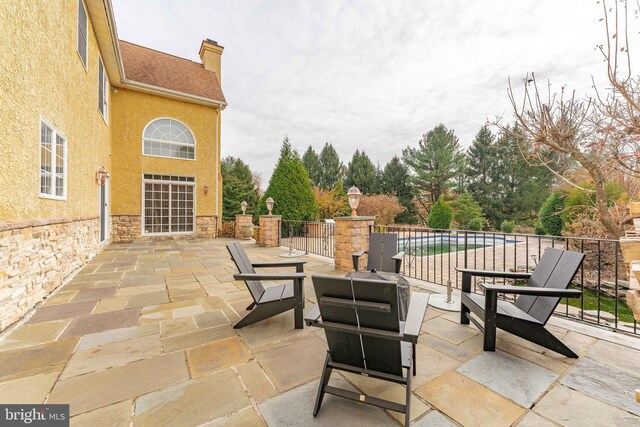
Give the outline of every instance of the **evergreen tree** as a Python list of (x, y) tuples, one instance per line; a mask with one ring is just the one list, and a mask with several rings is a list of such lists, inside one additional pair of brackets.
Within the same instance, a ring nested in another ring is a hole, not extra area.
[(322, 168), (320, 162), (320, 158), (311, 145), (309, 146), (303, 155), (302, 160), (303, 163), (313, 186), (320, 186), (320, 182), (323, 176), (322, 172)]
[(319, 174), (318, 186), (325, 189), (331, 189), (335, 187), (337, 182), (342, 179), (342, 164), (336, 151), (332, 145), (326, 142), (319, 156), (319, 163), (320, 167)]
[(345, 183), (345, 189), (355, 185), (362, 193), (367, 195), (376, 194), (378, 187), (376, 169), (367, 154), (363, 151), (356, 150), (351, 161), (348, 165), (344, 185)]
[(456, 186), (456, 175), (460, 168), (460, 164), (463, 160), (463, 154), (460, 150), (459, 142), (453, 131), (440, 124), (424, 135), (416, 148), (408, 147), (403, 151), (403, 161), (412, 170), (411, 182), (420, 198), (422, 204), (426, 207), (436, 202), (446, 192)]
[(436, 229), (449, 229), (451, 224), (452, 218), (452, 210), (450, 206), (441, 198), (433, 205), (433, 206), (429, 214), (428, 223), (428, 227)]
[(481, 206), (492, 227), (498, 229), (503, 221), (508, 220), (518, 222), (532, 223), (545, 198), (549, 194), (549, 190), (553, 182), (553, 175), (545, 167), (530, 166), (525, 158), (527, 153), (521, 151), (523, 146), (518, 136), (518, 128), (509, 129), (499, 135), (497, 140), (487, 127), (483, 126), (477, 134), (468, 152), (467, 176), (469, 181), (467, 187), (474, 200)]
[(565, 205), (564, 201), (565, 197), (561, 191), (556, 191), (551, 193), (542, 206), (539, 213), (539, 220), (546, 234), (554, 236), (561, 236), (564, 225), (564, 222), (562, 218), (564, 211)]
[(309, 176), (297, 151), (293, 150), (287, 138), (285, 137), (277, 164), (270, 180), (269, 185), (259, 205), (258, 214), (268, 214), (265, 201), (269, 196), (274, 199), (275, 203), (273, 214), (282, 215), (283, 220), (310, 221), (316, 219), (317, 205), (312, 190)]
[(494, 227), (498, 226), (502, 218), (502, 194), (500, 194), (499, 185), (500, 176), (501, 171), (499, 165), (500, 161), (495, 144), (495, 137), (486, 125), (478, 131), (468, 152), (467, 161), (467, 170), (466, 175), (470, 178), (466, 188), (472, 197), (482, 208), (489, 221)]
[(483, 213), (482, 209), (473, 199), (469, 193), (464, 193), (455, 201), (451, 205), (454, 211), (453, 218), (456, 222), (459, 229), (465, 230), (468, 229), (470, 221), (476, 218), (483, 218)]
[(240, 159), (229, 156), (222, 160), (221, 165), (221, 171), (223, 179), (223, 217), (232, 217), (236, 214), (241, 213), (241, 201), (247, 201), (247, 213), (251, 214), (255, 214), (259, 198), (259, 194), (253, 180), (253, 175), (248, 165)]
[(413, 190), (409, 182), (409, 174), (407, 166), (402, 163), (398, 156), (394, 156), (386, 165), (382, 174), (381, 185), (381, 192), (385, 194), (389, 194), (397, 196), (400, 203), (406, 210), (395, 216), (395, 222), (401, 224), (415, 224), (417, 221), (417, 214), (415, 205), (413, 203)]

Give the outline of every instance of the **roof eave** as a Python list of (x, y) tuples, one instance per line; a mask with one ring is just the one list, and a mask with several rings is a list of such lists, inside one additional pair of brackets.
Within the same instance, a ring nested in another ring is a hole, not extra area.
[(123, 63), (118, 42), (118, 37), (112, 5), (110, 0), (86, 0), (87, 10), (96, 36), (103, 62), (112, 85), (118, 85), (125, 79), (125, 75)]
[(119, 86), (127, 89), (175, 99), (215, 107), (224, 110), (228, 104), (224, 101), (221, 101), (210, 98), (190, 94), (140, 82), (131, 80), (125, 78)]

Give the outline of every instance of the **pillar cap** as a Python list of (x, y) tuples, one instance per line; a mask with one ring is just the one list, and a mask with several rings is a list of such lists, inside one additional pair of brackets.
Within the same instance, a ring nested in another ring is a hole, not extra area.
[(338, 221), (371, 221), (375, 220), (375, 216), (346, 216), (342, 217), (338, 217), (334, 218), (334, 220)]
[(283, 216), (279, 215), (261, 215), (258, 217), (263, 218), (280, 218)]
[(236, 217), (251, 217), (254, 215), (248, 214), (235, 214)]

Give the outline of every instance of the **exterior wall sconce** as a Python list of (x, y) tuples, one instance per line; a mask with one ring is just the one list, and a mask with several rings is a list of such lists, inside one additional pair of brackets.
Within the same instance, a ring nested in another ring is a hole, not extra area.
[(247, 202), (243, 200), (241, 203), (241, 208), (243, 216), (244, 215), (246, 215)]
[(272, 215), (272, 211), (274, 206), (274, 200), (270, 197), (266, 200), (266, 204), (268, 211), (268, 215)]
[(352, 218), (357, 216), (356, 210), (359, 205), (360, 197), (361, 199), (362, 194), (359, 189), (355, 186), (352, 186), (348, 191), (347, 195), (348, 197), (349, 204), (352, 209), (352, 215), (351, 213)]
[(108, 170), (104, 167), (101, 167), (97, 170), (96, 175), (96, 183), (98, 186), (102, 186), (105, 184), (107, 177), (108, 179), (109, 174)]
[(205, 184), (204, 189), (204, 193), (206, 196), (209, 192), (210, 187), (209, 186), (208, 184)]

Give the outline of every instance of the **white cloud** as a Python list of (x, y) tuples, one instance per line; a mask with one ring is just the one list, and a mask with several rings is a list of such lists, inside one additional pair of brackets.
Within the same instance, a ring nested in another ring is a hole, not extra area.
[(581, 95), (591, 92), (591, 75), (603, 84), (606, 70), (600, 54), (593, 47), (605, 40), (600, 5), (582, 0), (432, 1), (208, 1), (204, 0), (173, 2), (113, 0), (119, 34), (122, 39), (199, 61), (197, 53), (202, 38), (213, 38), (225, 47), (222, 67), (223, 89), (230, 106), (223, 113), (223, 154), (241, 157), (267, 181), (278, 156), (284, 134), (301, 153), (311, 143), (317, 150), (327, 141), (333, 143), (345, 164), (357, 148), (365, 150), (375, 163), (383, 164), (440, 122), (455, 130), (463, 146), (468, 146), (487, 118), (510, 113), (506, 92), (508, 75), (517, 85), (527, 72), (535, 71), (541, 80), (549, 78), (558, 90), (563, 83)]

